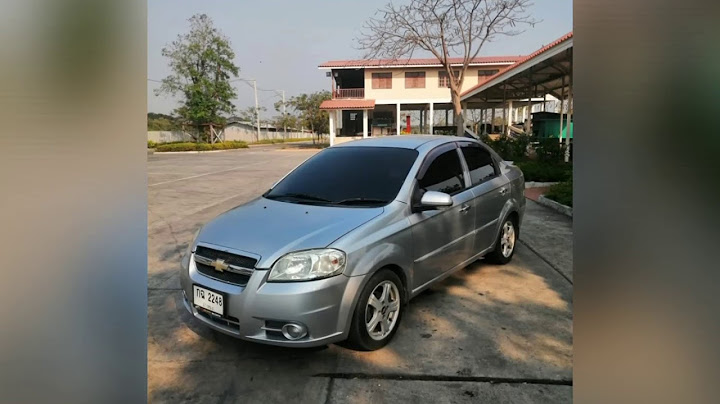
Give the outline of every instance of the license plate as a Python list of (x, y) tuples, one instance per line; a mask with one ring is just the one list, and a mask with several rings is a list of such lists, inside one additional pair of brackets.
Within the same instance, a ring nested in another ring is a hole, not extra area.
[(222, 316), (224, 315), (224, 296), (216, 292), (193, 285), (193, 303), (197, 306), (204, 308), (212, 312)]

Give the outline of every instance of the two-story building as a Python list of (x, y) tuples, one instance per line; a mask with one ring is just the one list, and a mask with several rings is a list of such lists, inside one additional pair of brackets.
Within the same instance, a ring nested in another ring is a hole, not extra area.
[[(433, 133), (433, 120), (427, 117), (433, 117), (435, 111), (445, 111), (445, 126), (451, 126), (453, 117), (448, 75), (436, 59), (406, 59), (402, 60), (343, 60), (329, 61), (319, 65), (319, 69), (328, 71), (328, 75), (331, 79), (332, 99), (324, 102), (320, 108), (330, 111), (330, 123), (331, 143), (335, 136), (378, 135), (398, 134), (410, 127), (410, 118), (406, 111), (420, 111), (420, 129), (426, 133)], [(522, 56), (475, 57), (470, 63), (464, 79), (462, 92), (470, 89), (520, 60)], [(454, 66), (462, 67), (462, 59), (458, 58), (452, 61)]]

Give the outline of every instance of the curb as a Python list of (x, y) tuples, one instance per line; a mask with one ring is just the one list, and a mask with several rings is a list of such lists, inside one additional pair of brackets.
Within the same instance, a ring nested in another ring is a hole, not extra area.
[(530, 188), (545, 187), (557, 184), (560, 182), (537, 182), (531, 181), (525, 183), (525, 189)]
[(154, 153), (162, 155), (168, 154), (191, 154), (212, 153), (227, 152), (247, 149), (249, 148), (237, 148), (235, 149), (216, 150), (196, 151), (186, 151), (164, 152), (154, 152)]
[(564, 205), (545, 197), (544, 195), (540, 195), (537, 202), (560, 213), (572, 218), (573, 216), (572, 208), (568, 206)]

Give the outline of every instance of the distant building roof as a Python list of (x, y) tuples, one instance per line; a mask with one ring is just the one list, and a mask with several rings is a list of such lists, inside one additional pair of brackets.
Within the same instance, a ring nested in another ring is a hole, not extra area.
[(489, 82), (509, 72), (532, 63), (533, 59), (558, 46), (573, 38), (573, 33), (572, 31), (532, 53), (531, 54), (521, 58), (514, 64), (500, 71), (494, 75), (486, 77), (485, 79), (481, 81), (475, 86), (467, 90), (461, 94), (461, 97), (466, 97), (484, 86)]
[[(413, 66), (436, 67), (442, 67), (436, 58), (428, 58), (406, 59), (402, 58), (400, 59), (344, 60), (329, 61), (319, 65), (319, 69), (342, 68), (396, 68)], [(520, 55), (518, 56), (493, 56), (477, 57), (471, 60), (470, 65), (495, 64), (512, 64), (525, 57)], [(451, 65), (462, 65), (464, 58), (450, 58)]]

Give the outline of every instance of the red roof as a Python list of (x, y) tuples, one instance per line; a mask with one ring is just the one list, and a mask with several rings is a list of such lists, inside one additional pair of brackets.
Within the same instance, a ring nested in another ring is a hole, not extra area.
[(320, 109), (372, 109), (375, 107), (375, 99), (332, 99), (321, 102)]
[(573, 32), (571, 31), (560, 38), (534, 52), (531, 54), (522, 58), (512, 65), (500, 71), (494, 75), (488, 77), (484, 80), (461, 94), (461, 97), (475, 90), (483, 85), (489, 81), (509, 71), (517, 68), (527, 62), (547, 51), (565, 42), (573, 37)]
[[(357, 60), (342, 60), (328, 61), (318, 66), (322, 68), (363, 67), (393, 67), (426, 65), (441, 66), (436, 58), (421, 58), (417, 59), (399, 59), (395, 60), (391, 59)], [(487, 57), (478, 57), (471, 60), (471, 64), (513, 63), (523, 58), (523, 56), (489, 56)], [(463, 58), (449, 58), (452, 65), (461, 65), (463, 62)]]

